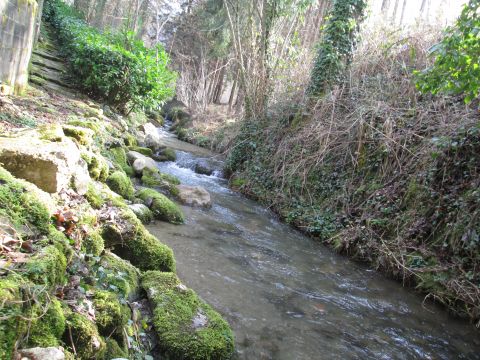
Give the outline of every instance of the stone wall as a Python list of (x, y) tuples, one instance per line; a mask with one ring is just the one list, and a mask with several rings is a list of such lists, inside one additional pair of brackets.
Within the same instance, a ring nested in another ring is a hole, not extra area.
[(36, 0), (0, 0), (0, 93), (4, 94), (21, 93), (26, 87), (28, 80), (28, 67), (35, 35), (35, 22), (38, 11), (38, 5)]

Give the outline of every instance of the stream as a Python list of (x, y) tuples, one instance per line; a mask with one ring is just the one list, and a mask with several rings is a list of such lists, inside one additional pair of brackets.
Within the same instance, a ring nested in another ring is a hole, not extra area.
[(480, 333), (472, 325), (448, 315), (446, 311), (401, 285), (364, 266), (339, 255), (277, 220), (274, 214), (260, 205), (229, 189), (226, 181), (217, 172), (210, 176), (196, 174), (192, 169), (198, 160), (220, 164), (209, 151), (180, 141), (163, 129), (159, 129), (163, 143), (177, 151), (177, 162), (157, 163), (162, 172), (177, 176), (184, 185), (201, 185), (210, 192), (213, 205), (211, 209), (183, 207), (187, 222), (181, 226), (160, 222), (149, 225), (148, 229), (174, 250), (179, 277), (226, 318), (234, 331), (236, 339), (236, 359), (277, 359), (282, 360), (305, 359), (480, 359)]

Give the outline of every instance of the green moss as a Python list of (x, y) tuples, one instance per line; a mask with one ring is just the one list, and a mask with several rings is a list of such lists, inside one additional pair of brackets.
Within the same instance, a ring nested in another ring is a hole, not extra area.
[(116, 331), (120, 332), (130, 318), (130, 311), (128, 306), (121, 304), (117, 296), (113, 293), (108, 291), (99, 290), (94, 293), (93, 303), (95, 310), (97, 327), (101, 333), (107, 336)]
[(21, 321), (22, 309), (21, 279), (14, 278), (14, 276), (8, 276), (8, 277), (0, 279), (0, 304), (3, 304), (0, 308), (0, 316), (2, 319), (0, 322), (0, 359), (12, 359), (16, 341), (23, 332), (25, 324)]
[(105, 182), (106, 178), (108, 177), (109, 169), (108, 165), (104, 158), (100, 155), (95, 154), (91, 153), (82, 153), (82, 157), (86, 162), (88, 166), (88, 170), (91, 178), (98, 181)]
[(99, 135), (101, 132), (101, 127), (98, 122), (96, 122), (92, 120), (85, 120), (75, 119), (74, 120), (70, 120), (67, 124), (73, 126), (87, 128), (93, 131), (94, 131), (95, 134)]
[(176, 196), (178, 195), (178, 190), (176, 185), (180, 184), (179, 179), (172, 175), (162, 173), (157, 169), (145, 168), (143, 171), (141, 180), (144, 185), (157, 187), (163, 190), (168, 191), (171, 195)]
[(50, 213), (44, 204), (37, 198), (35, 194), (27, 189), (22, 181), (17, 180), (7, 171), (0, 167), (0, 215), (7, 217), (15, 226), (22, 226), (28, 224), (33, 226), (41, 233), (46, 234), (49, 232), (50, 218)]
[(105, 202), (102, 196), (100, 191), (98, 191), (93, 183), (89, 183), (87, 190), (87, 191), (84, 196), (90, 204), (94, 209), (98, 209), (102, 207)]
[(63, 131), (61, 126), (58, 124), (45, 124), (41, 126), (40, 126), (38, 131), (39, 131), (41, 139), (53, 142), (61, 142), (65, 135)]
[[(129, 208), (134, 212), (137, 217), (143, 224), (147, 224), (151, 222), (154, 219), (152, 211), (147, 207), (142, 204), (133, 204), (135, 205), (130, 205)], [(139, 206), (137, 205), (141, 205), (141, 207)]]
[(89, 233), (85, 238), (83, 242), (83, 246), (84, 250), (87, 254), (91, 254), (95, 256), (98, 256), (103, 252), (104, 248), (104, 241), (102, 237), (99, 232), (99, 231), (96, 230)]
[(176, 159), (176, 154), (174, 150), (169, 148), (165, 148), (156, 156), (156, 160), (159, 161), (175, 161)]
[[(64, 342), (69, 346), (72, 351), (74, 347), (77, 355), (76, 359), (82, 360), (99, 359), (103, 359), (106, 351), (106, 345), (102, 337), (99, 335), (98, 330), (94, 323), (92, 322), (84, 316), (80, 314), (67, 311), (66, 318), (67, 332), (66, 330), (63, 338)], [(73, 341), (73, 347), (72, 344), (72, 339)]]
[(114, 165), (118, 170), (122, 170), (129, 176), (133, 176), (134, 172), (132, 168), (128, 165), (125, 150), (121, 147), (117, 147), (115, 148), (111, 148), (108, 152), (108, 154)]
[(124, 259), (128, 260), (134, 265), (142, 271), (158, 269), (165, 271), (175, 271), (175, 261), (173, 255), (173, 251), (166, 245), (162, 243), (147, 231), (140, 221), (131, 210), (124, 210), (119, 215), (122, 225), (122, 230), (115, 224), (106, 224), (102, 233), (107, 245), (113, 247), (115, 253)]
[(106, 182), (110, 189), (123, 197), (127, 199), (131, 199), (134, 194), (134, 189), (131, 181), (126, 174), (120, 171), (116, 171), (107, 178)]
[(149, 148), (142, 147), (136, 146), (130, 146), (129, 149), (133, 151), (135, 151), (148, 157), (153, 157), (153, 151)]
[(105, 359), (112, 360), (110, 359), (124, 358), (128, 358), (128, 352), (122, 349), (119, 345), (115, 340), (110, 338), (106, 340), (106, 350)]
[(100, 282), (108, 289), (117, 291), (123, 298), (133, 298), (138, 293), (139, 285), (139, 270), (128, 261), (121, 258), (116, 255), (109, 252), (106, 252), (102, 257), (100, 262), (105, 271), (101, 275)]
[(67, 264), (66, 258), (59, 248), (54, 245), (51, 245), (44, 248), (29, 261), (25, 264), (25, 272), (30, 280), (36, 284), (46, 285), (50, 287), (63, 284), (65, 281), (66, 264)]
[(65, 318), (61, 303), (56, 299), (52, 299), (45, 314), (42, 313), (43, 309), (37, 305), (29, 318), (34, 318), (30, 326), (28, 344), (32, 347), (42, 347), (59, 346), (59, 342), (65, 330)]
[(234, 351), (234, 340), (232, 331), (226, 321), (208, 305), (201, 300), (193, 291), (182, 286), (176, 275), (171, 273), (162, 273), (158, 271), (149, 271), (142, 276), (142, 286), (147, 292), (149, 298), (153, 305), (153, 322), (164, 352), (171, 358), (186, 359), (229, 359)]
[(146, 202), (152, 202), (150, 207), (155, 217), (155, 218), (176, 224), (180, 224), (184, 222), (184, 217), (183, 213), (178, 206), (162, 194), (152, 189), (140, 189), (136, 194), (136, 196)]
[(248, 182), (245, 179), (241, 178), (233, 178), (235, 179), (231, 180), (231, 186), (235, 188), (239, 188), (246, 184)]
[[(136, 137), (131, 134), (127, 133), (124, 137), (124, 139), (123, 139), (126, 146), (131, 147), (136, 147), (138, 143)], [(137, 151), (136, 149), (135, 151)]]
[(89, 129), (86, 128), (69, 125), (63, 125), (63, 130), (66, 136), (71, 137), (76, 140), (79, 144), (86, 146), (90, 145), (93, 141), (93, 131)]

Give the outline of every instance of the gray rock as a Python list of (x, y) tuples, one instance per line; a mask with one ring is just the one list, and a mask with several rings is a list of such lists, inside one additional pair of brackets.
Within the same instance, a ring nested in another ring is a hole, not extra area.
[(129, 205), (129, 207), (135, 214), (139, 220), (141, 220), (143, 224), (151, 222), (153, 219), (153, 214), (149, 208), (145, 205), (143, 204), (133, 204)]
[(63, 348), (59, 347), (51, 347), (43, 348), (38, 347), (34, 348), (18, 350), (17, 354), (18, 354), (20, 359), (39, 360), (64, 360), (65, 356)]
[(177, 188), (179, 192), (178, 194), (178, 198), (183, 205), (194, 206), (204, 207), (208, 208), (211, 207), (211, 198), (209, 193), (203, 187), (197, 186), (178, 185)]
[(135, 151), (130, 151), (128, 152), (127, 153), (127, 159), (128, 161), (132, 166), (137, 175), (141, 175), (143, 171), (144, 168), (150, 168), (154, 170), (158, 169), (157, 168), (156, 162), (151, 158), (144, 155)]
[(213, 174), (214, 170), (213, 168), (209, 167), (209, 165), (205, 163), (196, 163), (195, 166), (194, 171), (199, 174), (207, 175), (209, 176)]
[(68, 189), (72, 183), (79, 194), (82, 195), (86, 193), (88, 184), (90, 179), (86, 162), (81, 157), (81, 153), (79, 148), (75, 142), (65, 136), (59, 141), (52, 142), (47, 140), (42, 140), (40, 134), (36, 131), (25, 131), (14, 137), (4, 138), (0, 138), (0, 163), (15, 176), (28, 181), (34, 184), (43, 191), (50, 193), (56, 193), (63, 189)]

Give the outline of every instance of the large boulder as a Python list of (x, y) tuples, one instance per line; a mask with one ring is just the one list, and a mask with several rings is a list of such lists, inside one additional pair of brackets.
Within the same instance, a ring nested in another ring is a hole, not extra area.
[(138, 152), (134, 151), (130, 151), (128, 152), (127, 153), (127, 159), (128, 161), (132, 166), (134, 170), (137, 175), (141, 175), (143, 171), (144, 168), (148, 168), (154, 170), (158, 169), (157, 168), (156, 162), (151, 158), (144, 155)]
[(86, 193), (90, 178), (86, 162), (82, 159), (80, 149), (74, 141), (66, 137), (57, 138), (53, 141), (43, 139), (41, 134), (36, 131), (29, 130), (18, 133), (13, 137), (0, 137), (0, 163), (2, 163), (4, 168), (18, 178), (24, 179), (34, 184), (43, 191), (50, 193), (56, 193), (63, 189), (68, 189), (72, 183), (78, 193), (82, 195)]
[(177, 196), (181, 203), (185, 205), (192, 206), (206, 207), (207, 208), (211, 207), (211, 198), (209, 192), (202, 187), (198, 186), (177, 185), (178, 192)]
[(154, 124), (150, 123), (147, 123), (140, 126), (140, 130), (144, 132), (145, 136), (143, 140), (142, 138), (142, 143), (144, 143), (146, 147), (150, 148), (154, 151), (156, 151), (162, 147), (160, 136), (158, 132), (157, 128)]

